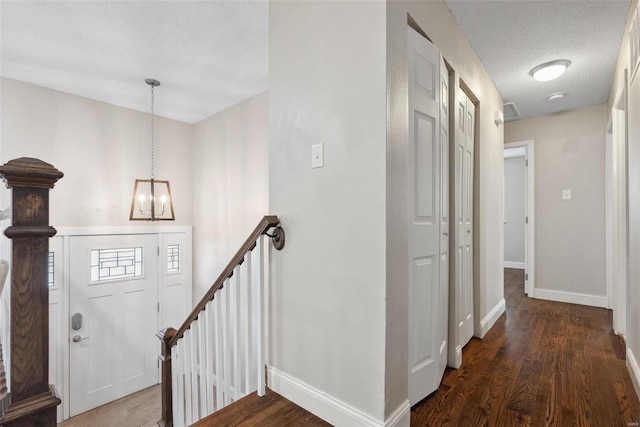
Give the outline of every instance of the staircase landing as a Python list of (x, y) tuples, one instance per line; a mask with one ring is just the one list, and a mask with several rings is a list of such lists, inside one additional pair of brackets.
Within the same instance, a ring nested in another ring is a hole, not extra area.
[(276, 393), (267, 388), (265, 396), (261, 398), (253, 393), (201, 420), (192, 426), (197, 427), (220, 426), (236, 426), (286, 427), (290, 426), (301, 427), (311, 426), (316, 427), (330, 427), (331, 425)]

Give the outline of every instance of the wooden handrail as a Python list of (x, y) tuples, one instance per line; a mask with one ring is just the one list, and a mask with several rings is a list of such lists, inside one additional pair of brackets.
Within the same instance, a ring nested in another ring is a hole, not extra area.
[(232, 277), (235, 267), (242, 264), (244, 259), (245, 255), (255, 247), (257, 239), (264, 234), (270, 229), (279, 226), (279, 220), (277, 216), (264, 216), (251, 234), (236, 253), (206, 294), (203, 297), (177, 331), (168, 344), (169, 349), (177, 344), (178, 340), (182, 338), (186, 330), (190, 327), (191, 323), (197, 319), (201, 311), (205, 309), (206, 304), (214, 299), (215, 293), (223, 287), (226, 279)]

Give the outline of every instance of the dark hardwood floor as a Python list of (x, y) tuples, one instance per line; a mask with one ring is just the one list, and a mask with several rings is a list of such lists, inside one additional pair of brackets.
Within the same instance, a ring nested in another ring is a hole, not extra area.
[(625, 350), (623, 341), (612, 332), (611, 312), (605, 309), (532, 299), (524, 295), (522, 270), (505, 269), (505, 283), (506, 315), (502, 316), (482, 340), (473, 338), (463, 350), (463, 364), (459, 370), (447, 369), (440, 387), (436, 392), (412, 408), (411, 426), (536, 426), (616, 427), (637, 426), (640, 419), (640, 405), (625, 364)]
[(267, 427), (330, 427), (331, 425), (279, 395), (267, 389), (266, 395), (261, 398), (254, 393), (226, 407), (195, 424), (194, 427), (218, 427), (222, 426), (229, 427), (233, 426), (244, 427), (254, 426)]
[[(473, 338), (463, 350), (463, 365), (457, 370), (447, 369), (438, 390), (411, 409), (411, 426), (492, 427), (532, 426), (621, 427), (637, 426), (640, 419), (640, 405), (626, 368), (624, 343), (611, 330), (611, 311), (603, 309), (526, 298), (523, 291), (523, 276), (521, 270), (506, 269), (505, 274), (505, 295), (507, 311), (482, 340)], [(269, 390), (263, 399), (254, 394), (227, 407), (195, 425), (199, 427), (220, 426), (325, 427), (329, 424)]]

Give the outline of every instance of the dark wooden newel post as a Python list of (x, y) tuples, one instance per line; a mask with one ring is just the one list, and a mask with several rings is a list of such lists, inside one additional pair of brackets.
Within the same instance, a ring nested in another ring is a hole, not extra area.
[(31, 158), (19, 158), (0, 166), (0, 172), (8, 188), (12, 189), (12, 226), (6, 229), (5, 235), (12, 240), (11, 283), (11, 403), (8, 411), (0, 420), (4, 427), (41, 426), (56, 426), (56, 408), (60, 400), (55, 388), (49, 384), (49, 299), (47, 282), (49, 239), (57, 233), (49, 224), (49, 191), (64, 174), (53, 166), (40, 160)]
[(169, 344), (172, 339), (175, 335), (177, 331), (173, 328), (166, 328), (156, 333), (161, 342), (161, 354), (159, 358), (161, 366), (161, 418), (157, 424), (161, 427), (173, 427), (172, 398), (172, 381), (171, 348)]

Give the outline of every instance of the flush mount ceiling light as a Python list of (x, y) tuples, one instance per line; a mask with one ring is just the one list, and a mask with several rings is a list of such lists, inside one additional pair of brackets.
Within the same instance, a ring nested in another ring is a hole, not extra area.
[(559, 93), (555, 93), (548, 96), (548, 100), (551, 101), (563, 99), (566, 95), (564, 92), (557, 92)]
[(146, 79), (145, 83), (151, 87), (151, 170), (150, 179), (136, 179), (135, 181), (130, 213), (130, 220), (149, 220), (153, 221), (164, 220), (175, 220), (169, 181), (156, 180), (154, 173), (155, 150), (154, 127), (154, 88), (160, 85), (159, 81), (152, 79)]
[(537, 81), (548, 81), (557, 78), (562, 75), (571, 63), (569, 60), (556, 60), (538, 65), (531, 70), (529, 74)]

